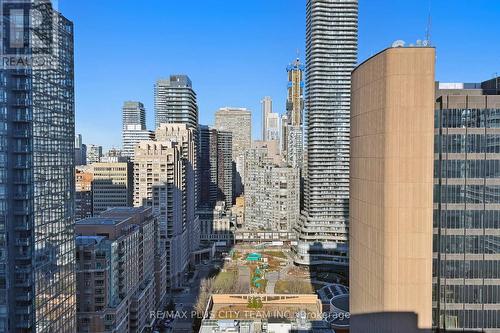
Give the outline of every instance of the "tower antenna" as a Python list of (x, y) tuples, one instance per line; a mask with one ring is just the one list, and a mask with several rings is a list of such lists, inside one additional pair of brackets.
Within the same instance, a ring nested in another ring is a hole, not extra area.
[(431, 33), (432, 23), (431, 8), (432, 0), (429, 0), (428, 15), (428, 19), (426, 33), (426, 40), (429, 46), (431, 45)]

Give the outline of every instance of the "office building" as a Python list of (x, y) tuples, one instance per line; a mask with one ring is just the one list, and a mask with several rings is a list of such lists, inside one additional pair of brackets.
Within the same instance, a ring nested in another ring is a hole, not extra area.
[(350, 91), (351, 72), (357, 63), (358, 0), (308, 0), (306, 11), (306, 89), (305, 106), (307, 110), (307, 147), (307, 162), (304, 191), (304, 209), (298, 229), (299, 243), (295, 250), (297, 264), (310, 265), (320, 265), (336, 259), (339, 250), (345, 253), (348, 239), (349, 191), (349, 175)]
[(85, 218), (92, 217), (93, 212), (92, 197), (92, 189), (93, 173), (88, 170), (77, 168), (75, 174), (75, 220), (77, 221)]
[(233, 170), (233, 194), (235, 197), (240, 195), (243, 191), (243, 184), (242, 180), (244, 173), (244, 163), (243, 159), (245, 150), (252, 147), (251, 130), (251, 124), (252, 120), (251, 113), (247, 108), (234, 108), (226, 107), (218, 110), (215, 114), (215, 127), (217, 130), (230, 132), (232, 135), (232, 148)]
[(480, 83), (437, 83), (436, 95), (435, 130), (434, 206), (433, 307), (434, 328), (449, 331), (461, 331), (500, 332), (500, 230), (500, 81), (499, 77)]
[(101, 158), (103, 155), (103, 151), (102, 146), (95, 145), (90, 143), (87, 147), (87, 164), (91, 164), (100, 162)]
[(215, 128), (218, 130), (231, 132), (233, 137), (233, 161), (237, 161), (235, 160), (244, 153), (245, 149), (250, 148), (252, 144), (251, 133), (251, 124), (252, 120), (251, 113), (247, 108), (232, 108), (226, 107), (218, 110), (215, 114)]
[(150, 140), (154, 139), (154, 132), (146, 130), (146, 115), (143, 103), (131, 101), (125, 101), (122, 110), (123, 125), (122, 132), (122, 147), (123, 149), (122, 156), (133, 158), (134, 147), (138, 142)]
[(162, 79), (157, 81), (155, 85), (155, 129), (164, 123), (181, 123), (185, 124), (196, 131), (198, 126), (198, 108), (196, 98), (196, 94), (192, 87), (192, 83), (188, 76), (184, 75), (171, 75), (169, 79)]
[(352, 77), (351, 143), (350, 240), (350, 328), (353, 333), (370, 331), (375, 327), (378, 332), (417, 332), (416, 323), (421, 330), (431, 328), (432, 298), (432, 223), (434, 115), (434, 84), (435, 50), (429, 47), (388, 48), (367, 60), (356, 68)]
[(98, 333), (111, 332), (143, 332), (152, 325), (153, 319), (149, 313), (162, 309), (164, 301), (156, 297), (157, 263), (161, 254), (158, 247), (159, 242), (158, 221), (151, 208), (114, 208), (102, 213), (99, 217), (87, 218), (76, 223), (77, 301), (78, 306), (77, 319), (77, 331)]
[(91, 165), (91, 171), (93, 174), (92, 190), (93, 194), (93, 216), (97, 216), (110, 208), (119, 207), (132, 207), (134, 174), (133, 173), (133, 164), (130, 162), (108, 162), (110, 163), (99, 162)]
[[(50, 31), (52, 37), (50, 47), (58, 50), (57, 54), (40, 54), (41, 50), (31, 43), (34, 39), (33, 29), (26, 30), (20, 35), (28, 45), (24, 44), (15, 50), (14, 59), (23, 54), (22, 63), (30, 62), (25, 66), (18, 61), (15, 68), (4, 62), (0, 71), (0, 192), (0, 332), (13, 333), (38, 332), (75, 332), (75, 305), (74, 246), (73, 232), (75, 213), (75, 197), (74, 158), (75, 153), (74, 112), (74, 98), (73, 23), (53, 9), (51, 2), (21, 3), (21, 16), (24, 11), (24, 22), (32, 20), (34, 11), (30, 6), (35, 6), (42, 22), (37, 31)], [(18, 10), (3, 13), (3, 22), (23, 22)], [(46, 66), (32, 65), (31, 59), (35, 57), (35, 53), (43, 57)], [(3, 52), (7, 51), (8, 36), (3, 36)], [(1, 29), (8, 29), (8, 24), (4, 24)], [(3, 53), (3, 58), (9, 58), (9, 54)], [(5, 10), (9, 4), (2, 2)], [(17, 38), (11, 34), (9, 38)]]

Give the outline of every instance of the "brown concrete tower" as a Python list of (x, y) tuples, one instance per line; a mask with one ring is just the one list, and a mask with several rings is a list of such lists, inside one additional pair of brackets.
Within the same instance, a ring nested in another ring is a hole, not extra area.
[(361, 64), (353, 72), (352, 83), (351, 138), (350, 200), (350, 290), (351, 332), (410, 332), (431, 327), (432, 297), (432, 250), (434, 102), (435, 49), (428, 47), (399, 47), (386, 49)]

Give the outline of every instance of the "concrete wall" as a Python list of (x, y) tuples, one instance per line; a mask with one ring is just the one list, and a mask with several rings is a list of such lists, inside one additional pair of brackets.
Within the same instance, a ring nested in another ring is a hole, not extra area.
[[(430, 328), (432, 323), (432, 223), (434, 104), (434, 76), (435, 50), (431, 48), (390, 48), (365, 61), (353, 72), (351, 124), (350, 215), (350, 287), (351, 329), (353, 333), (364, 332), (361, 328), (368, 324), (377, 326), (377, 332), (401, 332), (401, 324), (394, 320), (394, 313), (416, 313), (419, 328)], [(373, 316), (372, 313), (387, 313), (392, 320), (384, 320), (384, 316)]]

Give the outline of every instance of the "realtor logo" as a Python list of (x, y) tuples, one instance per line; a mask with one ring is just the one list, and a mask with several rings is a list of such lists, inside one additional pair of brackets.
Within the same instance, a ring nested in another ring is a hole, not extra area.
[(0, 54), (2, 62), (1, 69), (27, 69), (31, 68), (40, 69), (45, 69), (50, 67), (54, 53), (54, 46), (57, 46), (57, 36), (58, 32), (57, 17), (54, 6), (54, 1), (46, 0), (0, 0), (0, 18), (1, 22), (0, 38)]

